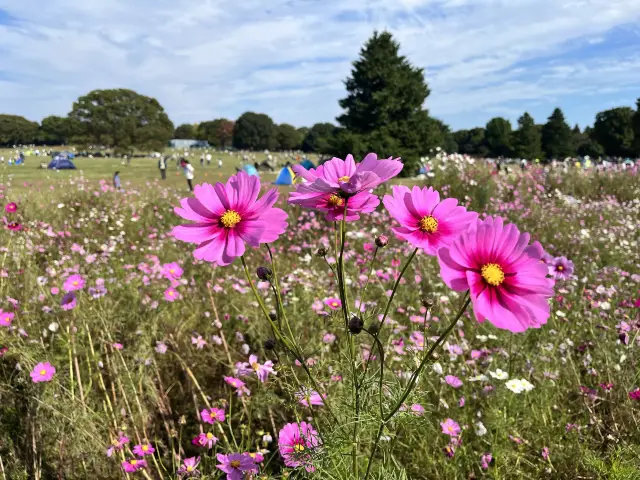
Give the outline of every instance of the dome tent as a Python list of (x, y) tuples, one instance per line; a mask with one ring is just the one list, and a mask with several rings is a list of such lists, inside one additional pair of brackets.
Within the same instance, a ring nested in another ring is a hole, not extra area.
[(290, 166), (284, 166), (281, 170), (274, 184), (279, 185), (292, 185), (295, 174)]
[(76, 166), (73, 163), (67, 156), (62, 154), (58, 154), (53, 157), (47, 168), (49, 169), (62, 170), (75, 170)]

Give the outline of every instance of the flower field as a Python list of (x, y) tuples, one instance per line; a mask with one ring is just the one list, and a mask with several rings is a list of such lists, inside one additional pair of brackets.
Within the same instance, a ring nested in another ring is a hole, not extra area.
[(296, 171), (307, 181), (291, 189), (275, 189), (241, 173), (220, 185), (199, 185), (192, 196), (158, 180), (125, 185), (122, 192), (103, 182), (71, 177), (32, 189), (2, 185), (4, 227), (0, 233), (0, 479), (206, 478), (211, 479), (421, 479), (640, 478), (640, 243), (640, 184), (637, 165), (624, 171), (530, 169), (507, 174), (458, 156), (433, 159), (428, 177), (401, 185), (394, 161), (368, 158), (357, 166), (335, 159), (314, 172)]

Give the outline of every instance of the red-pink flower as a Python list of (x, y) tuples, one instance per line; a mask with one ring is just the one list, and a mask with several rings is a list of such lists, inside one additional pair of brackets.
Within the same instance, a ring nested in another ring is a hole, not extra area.
[(339, 310), (342, 305), (342, 303), (340, 299), (331, 297), (324, 300), (325, 305), (326, 305), (333, 310)]
[(279, 432), (278, 444), (280, 453), (284, 460), (285, 465), (289, 467), (304, 467), (308, 473), (315, 471), (312, 461), (314, 452), (321, 446), (321, 441), (317, 432), (312, 425), (303, 421), (299, 424), (295, 423), (286, 424)]
[(65, 281), (63, 285), (63, 291), (68, 292), (77, 291), (83, 289), (85, 285), (85, 281), (83, 277), (79, 274), (75, 274), (68, 277)]
[(411, 190), (405, 186), (393, 186), (393, 195), (387, 195), (382, 199), (385, 207), (393, 218), (400, 223), (401, 227), (392, 227), (392, 231), (399, 238), (407, 241), (416, 247), (423, 249), (427, 254), (435, 256), (439, 248), (448, 246), (462, 233), (466, 232), (470, 224), (477, 219), (478, 214), (474, 212), (469, 212), (463, 207), (458, 205), (458, 200), (450, 198), (440, 201), (440, 194), (431, 187), (422, 189), (416, 186)]
[[(308, 193), (298, 192), (291, 192), (288, 203), (302, 206), (304, 208), (315, 210), (326, 213), (326, 219), (329, 221), (339, 221), (344, 218), (347, 221), (353, 221), (360, 219), (359, 213), (371, 213), (376, 209), (380, 202), (378, 197), (366, 191), (357, 194), (350, 198), (346, 198), (337, 193), (329, 193), (315, 194), (310, 197)], [(346, 218), (344, 211), (347, 205)]]
[(554, 281), (547, 278), (548, 268), (541, 260), (544, 251), (538, 241), (529, 246), (530, 237), (528, 233), (521, 233), (514, 224), (504, 225), (502, 218), (487, 217), (484, 221), (479, 221), (471, 226), (468, 232), (462, 235), (448, 247), (442, 248), (437, 252), (443, 280), (450, 288), (460, 291), (469, 289), (476, 319), (481, 323), (488, 319), (496, 327), (514, 332), (522, 332), (529, 328), (537, 328), (546, 323), (550, 313), (548, 299), (552, 297)]
[(4, 311), (0, 309), (0, 326), (5, 327), (10, 327), (14, 317), (14, 313), (10, 312), (4, 312)]
[(155, 451), (155, 450), (153, 446), (147, 443), (145, 443), (134, 446), (133, 453), (138, 456), (143, 457), (141, 456), (152, 455)]
[[(192, 440), (192, 444), (197, 445), (204, 448), (210, 449), (218, 442), (218, 438), (214, 436), (210, 431), (206, 433), (200, 433)], [(211, 423), (213, 422), (208, 422)]]
[(13, 202), (9, 203), (5, 206), (5, 211), (8, 213), (13, 213), (17, 211), (17, 204)]
[(278, 198), (278, 190), (272, 189), (259, 200), (260, 182), (258, 177), (248, 175), (244, 172), (239, 172), (228, 180), (226, 184), (218, 183), (214, 186), (208, 184), (196, 185), (194, 193), (196, 198), (186, 198), (181, 201), (181, 207), (175, 208), (175, 212), (180, 216), (195, 223), (175, 227), (171, 233), (179, 240), (199, 244), (194, 253), (195, 258), (223, 266), (232, 263), (235, 258), (243, 255), (245, 251), (245, 243), (257, 248), (261, 243), (269, 243), (275, 241), (287, 228), (287, 215), (283, 210), (273, 207)]
[(183, 273), (183, 270), (177, 263), (173, 262), (171, 263), (163, 264), (162, 275), (170, 279), (177, 279), (181, 277)]
[(180, 298), (180, 294), (174, 289), (173, 288), (169, 288), (164, 291), (164, 297), (166, 301), (173, 302)]
[(137, 471), (146, 467), (147, 465), (145, 460), (137, 459), (130, 459), (132, 460), (124, 461), (121, 463), (123, 470), (128, 473), (133, 473)]

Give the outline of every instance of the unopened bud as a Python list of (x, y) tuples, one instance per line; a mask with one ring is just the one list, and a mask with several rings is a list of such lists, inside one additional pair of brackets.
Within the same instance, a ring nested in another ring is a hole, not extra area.
[(422, 299), (422, 304), (426, 309), (430, 309), (433, 307), (434, 303), (432, 298), (428, 298), (426, 297)]
[(387, 246), (388, 242), (388, 237), (384, 235), (379, 235), (381, 236), (376, 237), (375, 242), (376, 246), (380, 248)]
[(323, 247), (319, 247), (316, 253), (316, 255), (319, 257), (325, 257), (327, 253), (327, 250)]
[(266, 340), (265, 340), (263, 345), (266, 351), (267, 350), (272, 350), (276, 347), (276, 343), (274, 339), (270, 338)]
[(355, 315), (353, 315), (350, 320), (348, 324), (348, 327), (350, 332), (355, 335), (359, 334), (362, 330), (364, 326), (364, 322), (362, 319)]
[(269, 317), (272, 321), (276, 321), (278, 317), (276, 313), (275, 312), (271, 312), (269, 315)]
[(262, 266), (257, 268), (257, 272), (256, 272), (259, 279), (263, 281), (267, 281), (270, 280), (273, 274), (272, 270), (268, 267)]

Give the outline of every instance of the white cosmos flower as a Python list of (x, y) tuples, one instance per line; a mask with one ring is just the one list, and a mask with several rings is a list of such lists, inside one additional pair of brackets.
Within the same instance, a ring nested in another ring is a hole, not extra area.
[(476, 435), (480, 436), (484, 436), (487, 432), (487, 430), (483, 423), (480, 421), (479, 421), (474, 424), (475, 426), (475, 431)]
[(509, 378), (509, 377), (508, 373), (498, 368), (495, 372), (491, 371), (488, 373), (494, 378), (500, 380), (505, 380)]
[(505, 385), (508, 389), (517, 394), (521, 393), (524, 391), (530, 391), (535, 387), (531, 383), (524, 379), (513, 379), (506, 382)]

